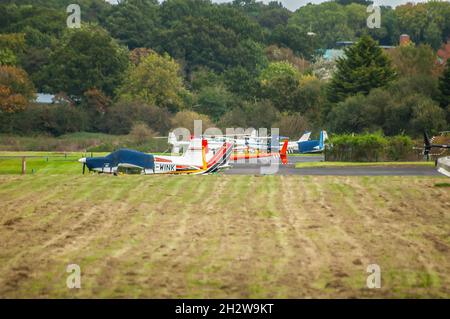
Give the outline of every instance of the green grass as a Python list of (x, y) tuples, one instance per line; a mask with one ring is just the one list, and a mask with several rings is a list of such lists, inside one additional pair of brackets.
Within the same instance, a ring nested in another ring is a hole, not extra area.
[(435, 166), (434, 162), (428, 162), (308, 162), (296, 163), (295, 168), (310, 168), (331, 167), (338, 167), (361, 166)]
[[(26, 157), (26, 174), (76, 174), (81, 173), (82, 165), (77, 160), (83, 157), (90, 157), (91, 155), (95, 157), (104, 156), (110, 153), (108, 152), (89, 152), (85, 153), (79, 152), (0, 152), (0, 175), (9, 174), (21, 174), (22, 166), (22, 157)], [(164, 153), (151, 153), (155, 155), (169, 155)]]
[(433, 186), (437, 187), (441, 187), (445, 188), (450, 187), (450, 183), (437, 183)]
[[(53, 158), (49, 158), (47, 162), (46, 157), (42, 158), (26, 158), (26, 174), (73, 174), (77, 172), (81, 172), (81, 164), (77, 160), (77, 158), (66, 158), (68, 159), (60, 158), (57, 159)], [(20, 158), (8, 159), (0, 159), (0, 174), (21, 174), (22, 168), (22, 161)]]

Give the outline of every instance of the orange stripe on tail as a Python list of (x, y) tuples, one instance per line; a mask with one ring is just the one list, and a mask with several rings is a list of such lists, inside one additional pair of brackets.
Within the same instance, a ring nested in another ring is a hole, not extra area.
[(287, 164), (288, 162), (287, 152), (288, 144), (288, 140), (285, 140), (283, 145), (280, 151), (280, 157), (283, 165)]

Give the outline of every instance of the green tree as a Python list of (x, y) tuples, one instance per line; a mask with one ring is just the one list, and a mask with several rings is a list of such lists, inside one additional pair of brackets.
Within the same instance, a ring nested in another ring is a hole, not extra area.
[(424, 31), (424, 41), (433, 47), (433, 49), (437, 50), (441, 45), (442, 37), (442, 33), (440, 29), (436, 23), (434, 22), (430, 22)]
[(165, 107), (173, 111), (181, 109), (185, 106), (183, 100), (183, 96), (188, 94), (184, 86), (182, 78), (180, 76), (180, 67), (178, 63), (168, 55), (161, 56), (156, 53), (150, 53), (147, 57), (143, 59), (139, 65), (130, 67), (123, 85), (119, 89), (117, 94), (123, 98), (130, 99), (139, 98), (151, 105), (155, 105), (161, 107)]
[(243, 108), (246, 115), (246, 122), (249, 127), (258, 128), (265, 128), (270, 129), (274, 123), (278, 120), (279, 116), (279, 112), (275, 106), (268, 100), (260, 100), (249, 102), (243, 102)]
[(446, 129), (446, 114), (444, 110), (437, 105), (437, 103), (430, 98), (424, 97), (412, 106), (412, 116), (410, 124), (411, 126), (411, 132), (416, 134), (425, 130), (429, 130), (435, 132), (440, 131)]
[[(302, 7), (294, 13), (289, 20), (288, 25), (294, 32), (293, 26), (297, 28), (295, 36), (302, 36), (304, 40), (297, 45), (304, 46), (313, 42), (314, 49), (334, 48), (336, 41), (353, 40), (363, 25), (366, 29), (365, 18), (366, 6), (355, 4), (351, 5), (353, 9), (350, 9), (333, 1), (329, 1), (316, 5), (310, 4)], [(353, 13), (349, 19), (348, 12), (354, 12), (354, 7), (358, 8), (359, 13), (357, 18)], [(316, 36), (307, 36), (310, 31), (314, 32)], [(297, 49), (290, 46), (295, 52)], [(305, 53), (300, 51), (298, 53)], [(292, 38), (294, 35), (290, 35)]]
[(113, 5), (105, 20), (104, 25), (114, 38), (118, 39), (125, 44), (131, 49), (139, 47), (154, 47), (158, 35), (160, 24), (158, 0), (125, 0), (114, 6)]
[(245, 99), (249, 99), (254, 98), (257, 94), (259, 90), (259, 84), (258, 77), (259, 73), (258, 70), (248, 70), (241, 66), (230, 68), (223, 73), (224, 77), (224, 81), (229, 91), (236, 94)]
[(419, 75), (433, 75), (436, 71), (436, 58), (435, 53), (429, 44), (421, 44), (417, 46), (411, 44), (409, 45), (400, 46), (389, 51), (389, 54), (392, 60), (392, 63), (396, 70), (399, 76), (412, 77)]
[(348, 96), (355, 95), (358, 93), (368, 94), (371, 89), (384, 86), (395, 78), (395, 72), (388, 57), (370, 36), (363, 36), (356, 44), (345, 49), (345, 57), (337, 59), (337, 70), (332, 79), (329, 87), (328, 96), (329, 100), (333, 102), (343, 101)]
[(209, 116), (215, 121), (219, 120), (222, 115), (232, 108), (235, 101), (234, 95), (228, 91), (225, 87), (221, 86), (214, 86), (212, 87), (205, 87), (201, 89), (198, 95), (198, 100), (197, 105), (195, 108), (199, 112), (205, 114)]
[(6, 48), (4, 49), (0, 49), (0, 65), (9, 65), (13, 66), (16, 64), (17, 60), (16, 56), (10, 49)]
[(281, 111), (289, 110), (294, 111), (298, 110), (299, 106), (300, 82), (301, 74), (293, 65), (288, 62), (283, 61), (281, 62), (271, 62), (268, 67), (262, 71), (260, 77), (259, 76), (262, 97), (270, 100), (277, 109)]
[(446, 107), (450, 106), (450, 61), (447, 61), (445, 70), (444, 71), (442, 75), (439, 79), (439, 84), (440, 96), (439, 100), (441, 107)]
[(366, 98), (363, 94), (357, 94), (359, 95), (352, 96), (343, 101), (338, 103), (332, 110), (328, 116), (328, 122), (332, 131), (336, 133), (360, 133), (366, 130), (370, 130), (373, 120), (367, 111)]
[(191, 86), (194, 91), (198, 91), (205, 87), (216, 86), (223, 85), (223, 80), (222, 76), (214, 72), (209, 69), (204, 67), (201, 67), (191, 73), (190, 82)]
[(121, 82), (129, 63), (128, 55), (128, 51), (117, 43), (104, 29), (98, 27), (84, 26), (80, 29), (69, 29), (63, 37), (59, 46), (51, 55), (50, 62), (44, 69), (42, 76), (43, 80), (48, 84), (44, 87), (47, 91), (60, 92), (65, 92), (71, 96), (81, 97), (84, 92), (94, 87), (99, 89), (109, 96), (113, 95), (114, 91)]
[(291, 77), (295, 78), (299, 80), (301, 76), (300, 72), (289, 62), (283, 61), (278, 62), (273, 62), (269, 64), (267, 68), (262, 71), (260, 77), (260, 81), (264, 84), (272, 81), (277, 78), (282, 77)]
[(316, 49), (319, 49), (320, 45), (318, 36), (308, 36), (308, 29), (303, 25), (291, 24), (286, 25), (277, 25), (271, 34), (269, 39), (270, 43), (274, 43), (280, 46), (284, 47), (288, 47), (293, 50), (297, 54), (309, 58), (313, 55)]
[(104, 120), (104, 116), (112, 103), (110, 99), (106, 96), (99, 90), (95, 88), (85, 91), (83, 97), (83, 101), (81, 105), (86, 112), (89, 116), (91, 120), (90, 122), (92, 130), (97, 131), (101, 130), (103, 124), (102, 123)]
[(111, 134), (129, 134), (134, 124), (138, 122), (142, 122), (144, 123), (153, 130), (158, 132), (161, 134), (167, 134), (171, 124), (170, 121), (170, 114), (166, 109), (151, 105), (150, 105), (139, 99), (132, 100), (134, 101), (120, 100), (109, 108), (108, 108), (103, 121), (99, 123), (102, 127), (102, 130)]

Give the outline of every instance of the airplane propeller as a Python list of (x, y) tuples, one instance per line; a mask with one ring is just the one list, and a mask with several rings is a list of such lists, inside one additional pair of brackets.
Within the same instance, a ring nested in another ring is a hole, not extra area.
[(441, 153), (439, 154), (433, 154), (436, 155), (442, 155), (445, 151), (446, 149), (450, 149), (450, 145), (442, 144), (433, 144), (433, 142), (434, 138), (430, 139), (426, 131), (424, 131), (423, 136), (424, 142), (423, 151), (423, 155), (426, 156), (427, 160), (429, 160), (429, 158), (432, 148), (438, 148), (442, 149)]
[(83, 163), (82, 169), (82, 173), (83, 175), (85, 174), (86, 162), (86, 158), (80, 158), (78, 161), (81, 163)]

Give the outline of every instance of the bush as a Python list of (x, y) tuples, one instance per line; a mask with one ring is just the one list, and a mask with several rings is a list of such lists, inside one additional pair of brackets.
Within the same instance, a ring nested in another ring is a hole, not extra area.
[(13, 114), (0, 114), (0, 132), (7, 133), (26, 134), (41, 133), (45, 133), (57, 136), (68, 133), (83, 131), (88, 126), (89, 118), (87, 114), (83, 109), (67, 105), (31, 105), (24, 110), (24, 111)]
[(334, 106), (328, 116), (328, 121), (330, 124), (331, 131), (338, 133), (351, 133), (349, 132), (359, 133), (372, 128), (374, 118), (368, 110), (367, 101), (367, 97), (361, 94), (352, 96)]
[(297, 139), (302, 135), (304, 131), (308, 129), (310, 126), (307, 120), (303, 116), (298, 113), (292, 114), (282, 114), (277, 122), (273, 123), (273, 127), (278, 127), (280, 131), (280, 135), (289, 137), (293, 139)]
[(279, 113), (278, 111), (269, 100), (259, 100), (261, 101), (249, 102), (244, 103), (244, 110), (246, 114), (246, 121), (249, 127), (253, 127), (257, 129), (262, 128), (266, 128), (269, 130), (272, 126), (279, 118)]
[(371, 134), (353, 135), (346, 134), (342, 135), (333, 136), (330, 140), (331, 147), (327, 148), (325, 153), (326, 160), (337, 161), (355, 161), (370, 162), (383, 160), (385, 155), (385, 148), (388, 143), (386, 138), (379, 134)]
[(134, 124), (131, 131), (129, 135), (135, 143), (140, 144), (144, 144), (149, 142), (149, 140), (155, 136), (155, 132), (148, 127), (145, 123), (144, 123), (139, 122)]
[(107, 142), (100, 145), (90, 147), (85, 150), (88, 152), (110, 152), (114, 151), (117, 147), (117, 145), (113, 145), (112, 143)]
[(166, 134), (170, 128), (170, 113), (165, 109), (155, 106), (149, 105), (145, 103), (137, 101), (133, 102), (125, 101), (120, 101), (108, 109), (104, 121), (102, 130), (111, 134), (129, 134), (134, 124), (138, 121), (144, 123), (155, 132), (159, 132), (161, 134)]
[(409, 136), (400, 135), (388, 138), (388, 143), (386, 153), (388, 159), (394, 161), (406, 160), (415, 158), (414, 157), (413, 147), (414, 145), (412, 140)]
[(202, 120), (202, 129), (203, 131), (208, 128), (213, 127), (214, 125), (210, 118), (206, 115), (197, 113), (193, 111), (184, 111), (180, 111), (172, 118), (171, 123), (172, 128), (185, 128), (189, 130), (194, 135), (194, 120)]
[(259, 100), (252, 102), (244, 102), (240, 105), (235, 107), (226, 113), (224, 115), (218, 123), (218, 126), (224, 129), (229, 128), (247, 128), (251, 127), (256, 129), (263, 128), (270, 130), (271, 127), (279, 127), (274, 125), (280, 117), (280, 113), (269, 100)]
[(410, 137), (402, 135), (391, 137), (385, 137), (378, 133), (376, 134), (370, 134), (352, 135), (348, 134), (340, 135), (336, 135), (330, 138), (330, 142), (325, 151), (326, 160), (331, 161), (355, 161), (359, 162), (394, 161), (406, 161), (416, 159), (416, 154), (413, 149), (413, 142)]

